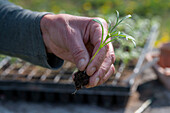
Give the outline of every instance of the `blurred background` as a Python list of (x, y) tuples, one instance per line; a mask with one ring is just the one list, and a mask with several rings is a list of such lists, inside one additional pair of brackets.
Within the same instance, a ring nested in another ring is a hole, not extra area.
[[(62, 68), (56, 71), (54, 71), (33, 65), (20, 59), (9, 57), (4, 55), (0, 55), (0, 113), (26, 113), (47, 113), (45, 112), (54, 113), (87, 113), (87, 108), (89, 113), (131, 113), (140, 108), (144, 110), (138, 113), (165, 113), (170, 110), (170, 70), (169, 72), (170, 64), (169, 58), (166, 53), (170, 53), (169, 46), (165, 45), (165, 49), (160, 49), (161, 45), (170, 41), (170, 4), (169, 0), (8, 0), (14, 3), (21, 6), (26, 9), (43, 12), (51, 12), (56, 14), (63, 13), (82, 16), (97, 17), (101, 17), (107, 20), (115, 21), (116, 11), (117, 9), (119, 12), (121, 17), (131, 14), (132, 18), (125, 21), (128, 26), (124, 25), (125, 24), (120, 25), (118, 29), (132, 36), (136, 39), (136, 47), (132, 44), (126, 41), (117, 40), (113, 44), (115, 49), (116, 59), (115, 63), (116, 73), (112, 76), (109, 79), (104, 85), (95, 88), (79, 90), (76, 96), (71, 94), (74, 90), (74, 85), (71, 76), (76, 67), (69, 62), (65, 62)], [(163, 60), (155, 63), (157, 57), (161, 59), (165, 58), (165, 61)], [(144, 112), (145, 107), (141, 106), (144, 105), (150, 108)], [(164, 51), (166, 57), (162, 56)], [(165, 62), (167, 63), (165, 68)]]
[(136, 14), (141, 17), (139, 18), (149, 18), (147, 19), (155, 18), (159, 18), (159, 22), (161, 23), (160, 32), (161, 30), (160, 35), (158, 39), (158, 42), (156, 42), (156, 45), (160, 45), (157, 43), (165, 42), (170, 40), (170, 14), (170, 4), (169, 0), (121, 0), (122, 1), (116, 0), (31, 0), (27, 1), (19, 0), (9, 0), (12, 2), (25, 8), (30, 9), (36, 11), (44, 11), (56, 13), (65, 13), (77, 15), (86, 16), (90, 16), (94, 17), (97, 16), (105, 18), (107, 16), (105, 15), (110, 15), (115, 14), (115, 10), (119, 11), (121, 16), (124, 16), (128, 14), (136, 15)]

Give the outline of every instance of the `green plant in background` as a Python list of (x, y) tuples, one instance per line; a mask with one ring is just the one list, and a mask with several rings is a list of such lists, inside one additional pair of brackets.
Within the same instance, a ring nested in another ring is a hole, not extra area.
[(65, 13), (77, 15), (94, 17), (95, 16), (106, 15), (111, 14), (116, 8), (120, 13), (121, 11), (121, 15), (132, 14), (136, 14), (142, 17), (148, 18), (152, 19), (153, 17), (158, 16), (161, 18), (162, 18), (160, 33), (165, 31), (170, 34), (169, 32), (170, 28), (170, 23), (169, 19), (170, 17), (169, 12), (169, 8), (170, 4), (169, 0), (122, 0), (65, 0), (63, 3), (63, 0), (8, 0), (27, 9), (30, 9), (34, 11), (44, 11), (56, 13)]
[[(133, 15), (133, 17), (132, 19), (128, 19), (124, 21), (125, 23), (130, 25), (131, 27), (130, 29), (129, 26), (121, 25), (117, 28), (122, 30), (121, 31), (128, 33), (130, 35), (135, 37), (136, 43), (136, 48), (133, 48), (133, 44), (131, 43), (125, 42), (127, 41), (118, 40), (113, 43), (113, 45), (115, 49), (115, 55), (117, 56), (116, 60), (116, 64), (115, 65), (119, 64), (120, 61), (124, 63), (124, 64), (128, 64), (130, 62), (136, 61), (139, 56), (146, 41), (151, 31), (150, 31), (152, 26), (156, 23), (159, 23), (159, 18), (153, 18), (151, 19), (143, 18), (137, 15)], [(109, 14), (108, 17), (109, 18), (110, 18)], [(122, 44), (121, 45), (121, 46), (118, 45)], [(132, 29), (134, 30), (131, 30)]]
[(116, 29), (119, 24), (120, 24), (125, 20), (132, 17), (130, 16), (132, 15), (128, 15), (124, 17), (121, 19), (119, 19), (119, 13), (120, 12), (116, 11), (117, 15), (116, 13), (116, 22), (113, 26), (113, 23), (110, 21), (107, 35), (105, 39), (104, 38), (104, 29), (102, 24), (98, 19), (94, 19), (92, 20), (100, 24), (102, 29), (102, 34), (101, 41), (100, 45), (98, 49), (89, 62), (89, 64), (90, 64), (100, 50), (102, 48), (109, 43), (114, 41), (118, 39), (124, 39), (132, 41), (132, 42), (136, 47), (135, 39), (133, 37), (121, 32)]
[[(153, 0), (149, 3), (145, 1), (149, 1), (150, 0), (145, 0), (141, 2), (137, 1), (127, 1), (107, 0), (108, 1), (100, 0), (95, 1), (89, 0), (80, 0), (82, 1), (73, 0), (71, 1), (67, 0), (64, 2), (61, 0), (55, 0), (57, 1), (49, 0), (32, 0), (28, 1), (18, 0), (8, 0), (25, 8), (30, 9), (34, 11), (48, 11), (56, 13), (66, 13), (84, 16), (98, 16), (104, 18), (106, 19), (104, 20), (112, 20), (112, 22), (107, 22), (112, 24), (111, 26), (117, 25), (116, 24), (116, 15), (112, 14), (113, 10), (117, 9), (121, 12), (120, 15), (130, 14), (134, 13), (132, 19), (127, 19), (122, 22), (114, 30), (119, 30), (130, 35), (131, 36), (135, 37), (136, 48), (135, 49), (133, 43), (129, 43), (129, 41), (125, 41), (118, 38), (114, 41), (113, 45), (114, 47), (116, 57), (117, 55), (116, 62), (122, 61), (127, 64), (130, 61), (138, 58), (147, 38), (150, 31), (150, 28), (153, 22), (156, 21), (155, 17), (155, 13), (165, 15), (160, 17), (163, 18), (163, 23), (162, 21), (161, 25), (168, 26), (169, 24), (164, 22), (169, 19), (167, 14), (166, 11), (168, 3), (168, 0), (159, 1), (155, 1)], [(157, 11), (151, 11), (152, 10), (149, 6), (156, 7), (152, 9), (160, 9)], [(145, 13), (145, 17), (149, 12), (150, 11), (151, 15), (146, 18), (141, 16), (144, 16)], [(163, 35), (165, 31), (166, 31), (166, 35), (168, 32), (168, 36), (170, 36), (168, 30), (163, 30)], [(1, 60), (5, 57), (0, 56), (0, 60)], [(146, 13), (145, 9), (146, 11), (147, 9), (148, 13)], [(164, 37), (164, 34), (162, 39), (164, 39), (165, 35)], [(147, 4), (147, 8), (145, 7)], [(154, 17), (152, 17), (153, 15), (154, 13)], [(163, 6), (164, 8), (160, 7)], [(130, 24), (131, 28), (129, 26)], [(150, 8), (151, 10), (148, 9)], [(148, 18), (151, 17), (153, 18)]]

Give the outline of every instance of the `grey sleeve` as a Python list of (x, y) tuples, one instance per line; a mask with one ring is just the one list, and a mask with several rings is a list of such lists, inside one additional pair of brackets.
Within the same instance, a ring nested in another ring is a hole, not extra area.
[(55, 69), (59, 68), (63, 64), (63, 60), (59, 58), (52, 54), (47, 54), (45, 48), (44, 42), (43, 41), (41, 32), (40, 27), (40, 21), (43, 16), (49, 13), (32, 12), (34, 11), (27, 10), (15, 5), (11, 3), (6, 0), (0, 0), (0, 53), (20, 58), (30, 62), (34, 64), (42, 66), (48, 68)]

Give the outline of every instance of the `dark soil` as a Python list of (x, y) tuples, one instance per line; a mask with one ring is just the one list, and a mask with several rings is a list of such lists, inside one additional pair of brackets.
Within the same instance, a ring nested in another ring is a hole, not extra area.
[(74, 74), (74, 79), (76, 90), (82, 89), (81, 88), (89, 83), (89, 78), (90, 78), (86, 73), (85, 71), (79, 71)]

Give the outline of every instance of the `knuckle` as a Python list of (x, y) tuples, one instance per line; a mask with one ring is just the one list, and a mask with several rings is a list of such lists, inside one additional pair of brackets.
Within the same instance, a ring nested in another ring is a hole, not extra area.
[(107, 72), (107, 68), (105, 67), (104, 67), (100, 68), (100, 70), (99, 75), (102, 80), (103, 78), (103, 77), (106, 73)]
[[(102, 24), (103, 26), (107, 28), (108, 25), (107, 24), (106, 20), (102, 18), (98, 17), (94, 17), (93, 19), (95, 19), (99, 20)], [(93, 29), (101, 29), (101, 25), (98, 23), (94, 21), (92, 21), (92, 25), (91, 23)]]
[(96, 33), (96, 31), (99, 35), (103, 32), (101, 32), (101, 27), (99, 23), (95, 23), (93, 26), (93, 30), (95, 30), (92, 32)]
[(107, 26), (107, 24), (106, 20), (102, 19), (102, 22), (103, 26)]
[(75, 37), (71, 37), (76, 35), (76, 31), (71, 27), (69, 22), (67, 22), (69, 21), (65, 19), (63, 14), (58, 14), (58, 17), (56, 21), (58, 22), (53, 21), (55, 22), (53, 23), (54, 25), (58, 24), (63, 27), (60, 27), (61, 31), (66, 33), (64, 34), (67, 34), (68, 37), (73, 38)]
[(99, 61), (94, 61), (94, 66), (97, 68), (99, 68), (101, 64)]
[[(96, 19), (100, 21), (103, 25), (103, 26), (107, 25), (107, 22), (103, 19), (99, 17), (96, 17), (92, 19)], [(94, 28), (96, 28), (100, 29), (101, 27), (102, 26), (98, 23), (94, 21), (93, 20), (93, 24), (92, 24)]]
[(75, 59), (78, 59), (85, 54), (85, 52), (82, 48), (78, 47), (77, 48), (77, 49), (72, 50), (72, 54)]
[(102, 23), (103, 21), (103, 26), (108, 26), (107, 22), (105, 22), (107, 21), (103, 19)]
[[(104, 76), (100, 76), (100, 83), (98, 84), (102, 84), (108, 80), (110, 76), (112, 76), (115, 70), (114, 66), (112, 64), (108, 72), (107, 71), (102, 75)], [(103, 70), (102, 74), (104, 72)], [(106, 72), (107, 72), (107, 73), (106, 74)], [(100, 75), (101, 75), (101, 74), (100, 73)]]
[(67, 26), (68, 24), (62, 15), (63, 14), (59, 14), (57, 19), (53, 24), (57, 24), (56, 23), (57, 20), (57, 23), (61, 24), (63, 26)]
[(107, 26), (107, 23), (105, 19), (97, 17), (98, 21), (99, 19), (103, 25), (103, 26)]
[(76, 31), (72, 28), (67, 26), (67, 32), (66, 30), (67, 34), (66, 32), (68, 38), (72, 39), (69, 41), (73, 40), (77, 40), (75, 39), (76, 37), (75, 38), (76, 35)]
[(96, 62), (95, 62), (98, 67), (101, 65), (104, 59), (104, 58), (103, 54), (102, 56), (99, 56), (96, 60)]

